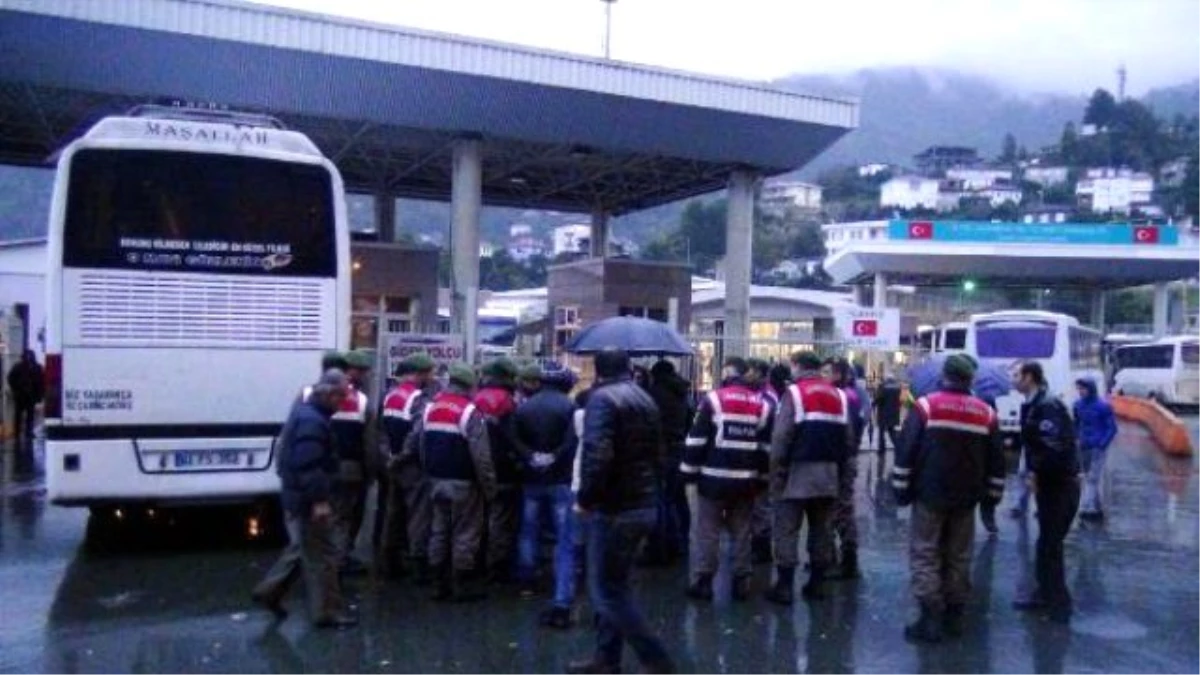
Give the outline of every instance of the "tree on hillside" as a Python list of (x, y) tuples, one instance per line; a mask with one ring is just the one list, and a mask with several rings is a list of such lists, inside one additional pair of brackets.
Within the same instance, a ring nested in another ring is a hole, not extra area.
[(1107, 90), (1100, 88), (1094, 92), (1086, 108), (1083, 121), (1086, 124), (1093, 124), (1100, 128), (1108, 127), (1115, 121), (1117, 113), (1117, 103), (1114, 97)]
[(1182, 202), (1185, 213), (1191, 216), (1194, 221), (1200, 220), (1200, 164), (1197, 154), (1192, 154), (1182, 187)]
[(1074, 122), (1067, 122), (1060, 137), (1059, 151), (1063, 162), (1069, 166), (1073, 165), (1077, 161), (1078, 149), (1078, 136)]
[(1005, 165), (1011, 165), (1015, 163), (1018, 157), (1018, 145), (1013, 133), (1006, 133), (1003, 140), (1002, 151), (998, 161)]

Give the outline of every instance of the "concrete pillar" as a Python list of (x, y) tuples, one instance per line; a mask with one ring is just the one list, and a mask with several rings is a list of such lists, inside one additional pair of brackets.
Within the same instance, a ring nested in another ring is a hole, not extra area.
[(609, 239), (609, 215), (607, 211), (598, 208), (592, 212), (591, 226), (590, 247), (589, 255), (593, 258), (607, 258), (609, 249), (608, 245)]
[(725, 277), (725, 356), (747, 356), (750, 327), (750, 291), (752, 256), (752, 234), (754, 201), (755, 175), (749, 171), (739, 170), (731, 174), (728, 186), (728, 205), (726, 230)]
[(856, 285), (852, 287), (853, 298), (856, 305), (862, 307), (867, 307), (870, 302), (870, 291), (868, 287), (863, 285)]
[(1152, 312), (1153, 333), (1155, 338), (1161, 338), (1166, 336), (1168, 327), (1169, 284), (1165, 283), (1156, 283), (1153, 287), (1153, 314)]
[(883, 309), (887, 307), (887, 282), (885, 273), (878, 272), (874, 275), (873, 298), (873, 309)]
[(1098, 290), (1093, 293), (1092, 299), (1091, 322), (1092, 326), (1103, 333), (1105, 333), (1106, 315), (1106, 302), (1107, 296), (1105, 290)]
[(386, 242), (392, 242), (396, 241), (395, 197), (392, 193), (381, 190), (375, 193), (374, 198), (376, 234), (379, 241)]
[(482, 194), (481, 175), (482, 165), (480, 141), (475, 139), (460, 139), (454, 143), (452, 163), (451, 200), (452, 327), (464, 337), (466, 360), (473, 364), (476, 360), (478, 313), (479, 263), (479, 235)]

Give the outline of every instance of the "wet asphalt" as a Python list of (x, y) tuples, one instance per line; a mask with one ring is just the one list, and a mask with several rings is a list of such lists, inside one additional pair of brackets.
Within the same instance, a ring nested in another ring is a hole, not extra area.
[[(1195, 460), (1164, 457), (1138, 427), (1124, 426), (1109, 458), (1106, 480), (1108, 520), (1102, 525), (1076, 523), (1066, 542), (1068, 578), (1078, 610), (1069, 627), (1013, 611), (1010, 602), (1031, 576), (1036, 523), (1011, 520), (1002, 505), (999, 537), (991, 538), (978, 527), (972, 576), (974, 590), (965, 637), (929, 648), (906, 644), (900, 631), (914, 613), (907, 573), (907, 509), (896, 509), (887, 484), (891, 455), (881, 462), (873, 452), (860, 457), (858, 509), (863, 580), (836, 583), (830, 600), (780, 609), (759, 598), (745, 604), (730, 603), (724, 582), (713, 605), (696, 604), (683, 598), (684, 567), (638, 571), (636, 578), (641, 605), (683, 670), (697, 672), (1197, 672), (1200, 668), (1200, 528)], [(472, 605), (435, 604), (411, 584), (378, 581), (368, 577), (350, 582), (363, 623), (345, 632), (315, 631), (306, 622), (299, 593), (288, 599), (293, 616), (278, 626), (248, 603), (249, 590), (272, 561), (278, 549), (242, 539), (240, 522), (181, 522), (126, 541), (100, 546), (87, 537), (88, 512), (49, 506), (37, 475), (4, 485), (0, 524), (0, 672), (560, 672), (568, 659), (590, 654), (592, 635), (586, 618), (568, 632), (548, 631), (536, 623), (545, 598), (523, 600), (511, 589), (494, 590), (488, 602)], [(757, 591), (767, 587), (769, 568), (758, 568)], [(587, 617), (587, 601), (581, 596), (576, 616)], [(627, 653), (626, 669), (637, 666)]]

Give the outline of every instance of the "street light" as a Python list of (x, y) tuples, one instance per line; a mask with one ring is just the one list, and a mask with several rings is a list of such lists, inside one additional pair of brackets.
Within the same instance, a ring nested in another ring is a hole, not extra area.
[(601, 0), (605, 6), (605, 29), (603, 45), (604, 59), (610, 59), (612, 6), (617, 0)]
[(973, 280), (967, 279), (969, 280), (964, 281), (962, 287), (965, 292), (970, 293), (974, 292), (976, 289), (976, 282)]

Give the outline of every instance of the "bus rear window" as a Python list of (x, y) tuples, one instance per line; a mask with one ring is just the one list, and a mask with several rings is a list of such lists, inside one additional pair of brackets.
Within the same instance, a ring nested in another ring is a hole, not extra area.
[(67, 267), (111, 268), (211, 273), (333, 277), (336, 273), (333, 190), (330, 173), (321, 166), (215, 154), (136, 150), (86, 150), (75, 154), (70, 169), (63, 248), (63, 264)]
[(948, 329), (944, 332), (943, 339), (943, 348), (947, 350), (962, 350), (966, 348), (966, 329)]
[(1153, 345), (1121, 348), (1117, 353), (1117, 364), (1120, 369), (1169, 369), (1173, 367), (1174, 345)]
[(976, 328), (976, 343), (977, 355), (981, 358), (1044, 359), (1052, 357), (1055, 351), (1056, 335), (1056, 326), (1051, 323), (1023, 322), (988, 322), (978, 324)]

